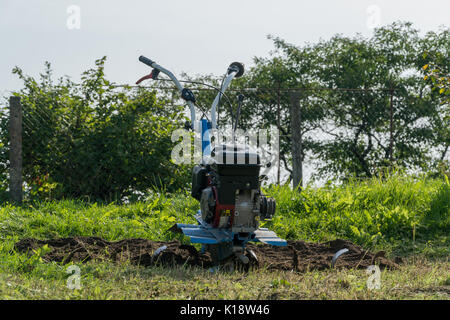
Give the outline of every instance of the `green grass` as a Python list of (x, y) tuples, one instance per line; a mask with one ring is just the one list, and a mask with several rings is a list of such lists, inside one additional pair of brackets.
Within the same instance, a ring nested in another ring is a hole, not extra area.
[(23, 299), (63, 299), (70, 298), (93, 299), (204, 299), (303, 299), (307, 298), (352, 299), (400, 299), (404, 298), (433, 299), (449, 298), (449, 279), (450, 185), (447, 179), (404, 176), (397, 174), (382, 180), (376, 178), (361, 182), (354, 181), (343, 185), (328, 185), (322, 188), (307, 187), (300, 193), (285, 187), (271, 187), (265, 192), (277, 199), (277, 213), (274, 219), (264, 224), (284, 238), (317, 241), (345, 238), (369, 248), (386, 250), (389, 254), (406, 256), (407, 263), (399, 270), (382, 272), (382, 289), (374, 291), (366, 288), (367, 275), (364, 270), (333, 270), (300, 274), (262, 270), (249, 274), (211, 274), (204, 270), (179, 267), (171, 269), (157, 267), (145, 268), (127, 264), (119, 265), (106, 262), (91, 262), (81, 266), (81, 290), (67, 289), (67, 265), (42, 262), (40, 251), (31, 256), (15, 252), (12, 245), (20, 239), (28, 237), (43, 239), (76, 236), (97, 236), (111, 241), (129, 238), (146, 238), (154, 240), (170, 240), (179, 236), (166, 231), (176, 222), (194, 223), (193, 214), (198, 208), (198, 202), (185, 192), (174, 195), (151, 194), (146, 201), (124, 205), (111, 204), (107, 205), (93, 204), (70, 200), (24, 205), (20, 207), (5, 205), (0, 210), (0, 298)]
[(448, 237), (450, 233), (450, 185), (448, 179), (429, 179), (425, 177), (418, 178), (410, 176), (393, 175), (384, 180), (375, 178), (361, 182), (355, 181), (342, 185), (315, 188), (307, 187), (300, 194), (284, 187), (274, 187), (269, 191), (277, 200), (277, 216), (266, 225), (281, 235), (289, 239), (305, 239), (315, 241), (321, 241), (338, 237), (352, 240), (356, 243), (367, 246), (379, 246), (399, 252), (409, 245), (417, 244), (422, 247), (424, 243), (430, 244), (434, 243), (447, 248), (443, 253), (439, 250), (435, 253), (448, 255)]
[(41, 270), (42, 274), (8, 273), (0, 273), (0, 298), (5, 299), (450, 299), (449, 278), (450, 268), (448, 263), (420, 260), (393, 271), (382, 271), (380, 278), (381, 286), (380, 290), (369, 290), (366, 284), (368, 277), (364, 270), (343, 270), (313, 271), (300, 274), (288, 272), (260, 270), (247, 274), (236, 272), (231, 274), (221, 273), (212, 273), (197, 268), (177, 267), (170, 269), (160, 267), (144, 268), (126, 264), (120, 265), (103, 262), (89, 262), (81, 267), (80, 289), (72, 290), (67, 287), (67, 275), (64, 268), (59, 269), (50, 264), (51, 273)]

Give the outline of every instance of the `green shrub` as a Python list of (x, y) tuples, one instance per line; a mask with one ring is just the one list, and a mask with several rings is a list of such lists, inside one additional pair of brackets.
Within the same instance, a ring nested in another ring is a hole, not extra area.
[[(104, 68), (105, 58), (96, 61), (96, 68), (83, 72), (81, 84), (77, 85), (67, 78), (61, 78), (57, 83), (53, 82), (50, 64), (46, 63), (46, 71), (42, 74), (39, 82), (16, 67), (13, 71), (24, 83), (24, 89), (14, 94), (20, 96), (23, 108), (23, 171), (29, 197), (41, 200), (68, 198), (83, 198), (91, 200), (117, 200), (137, 192), (144, 192), (151, 188), (172, 191), (184, 187), (189, 179), (189, 174), (186, 167), (176, 165), (169, 161), (173, 144), (171, 140), (171, 132), (184, 124), (184, 117), (181, 106), (168, 106), (165, 99), (156, 97), (155, 92), (143, 89), (117, 88), (104, 77)], [(8, 142), (8, 118), (4, 113), (0, 123), (0, 141)], [(2, 147), (1, 164), (6, 164), (7, 153)]]
[(338, 237), (347, 238), (362, 244), (393, 239), (415, 238), (431, 238), (438, 235), (448, 236), (450, 232), (450, 189), (447, 177), (443, 179), (433, 179), (425, 177), (406, 176), (399, 174), (393, 174), (384, 179), (378, 178), (373, 178), (361, 181), (355, 180), (339, 185), (329, 185), (319, 188), (309, 186), (305, 187), (300, 194), (285, 186), (274, 186), (265, 191), (277, 199), (277, 212), (273, 220), (265, 224), (282, 236), (293, 239), (302, 239), (321, 240)]

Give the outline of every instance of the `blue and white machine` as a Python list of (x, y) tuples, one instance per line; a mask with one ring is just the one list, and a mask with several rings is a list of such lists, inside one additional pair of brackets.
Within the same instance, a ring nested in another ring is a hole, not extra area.
[[(245, 247), (249, 241), (260, 242), (277, 246), (286, 246), (286, 241), (278, 237), (273, 231), (259, 227), (260, 221), (271, 218), (275, 213), (275, 200), (263, 194), (260, 187), (260, 174), (261, 162), (258, 153), (236, 144), (221, 145), (211, 148), (210, 130), (217, 130), (217, 109), (221, 98), (233, 79), (242, 76), (244, 69), (242, 63), (234, 62), (228, 68), (220, 88), (211, 108), (211, 119), (201, 119), (202, 159), (201, 163), (194, 166), (192, 177), (192, 196), (200, 202), (200, 208), (195, 217), (199, 224), (177, 224), (170, 230), (182, 233), (189, 238), (192, 243), (202, 243), (202, 250), (209, 253), (215, 265), (219, 265), (231, 262), (237, 262), (245, 266), (258, 265), (258, 260), (254, 252)], [(171, 72), (142, 55), (139, 60), (153, 68), (151, 74), (140, 79), (137, 84), (146, 79), (152, 79), (156, 80), (160, 72), (164, 73), (174, 82), (182, 97), (187, 103), (190, 109), (191, 121), (186, 127), (194, 130), (196, 118), (195, 106), (195, 97), (191, 90), (184, 88)], [(242, 99), (241, 95), (235, 119), (233, 119), (233, 138), (237, 125)]]

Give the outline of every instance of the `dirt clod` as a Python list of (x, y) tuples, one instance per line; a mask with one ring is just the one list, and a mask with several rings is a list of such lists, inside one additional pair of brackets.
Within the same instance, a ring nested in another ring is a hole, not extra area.
[[(182, 244), (178, 241), (164, 242), (152, 241), (145, 239), (128, 239), (112, 242), (106, 241), (97, 237), (72, 237), (47, 240), (40, 240), (28, 238), (21, 240), (15, 244), (15, 249), (20, 252), (31, 252), (47, 244), (51, 250), (42, 257), (47, 261), (68, 262), (85, 262), (90, 260), (129, 261), (134, 264), (149, 266), (154, 264), (199, 266), (207, 268), (212, 266), (211, 256), (200, 253), (194, 246)], [(380, 268), (396, 269), (398, 264), (386, 258), (384, 252), (372, 253), (346, 240), (337, 239), (332, 241), (321, 243), (313, 243), (301, 241), (288, 241), (288, 247), (275, 247), (263, 244), (249, 244), (248, 248), (253, 250), (259, 261), (259, 265), (270, 270), (291, 270), (302, 272), (309, 270), (322, 270), (331, 268), (331, 261), (334, 254), (341, 249), (346, 248), (350, 250), (339, 257), (334, 268), (366, 268), (375, 262)], [(155, 250), (163, 246), (168, 247), (159, 254), (154, 255)]]

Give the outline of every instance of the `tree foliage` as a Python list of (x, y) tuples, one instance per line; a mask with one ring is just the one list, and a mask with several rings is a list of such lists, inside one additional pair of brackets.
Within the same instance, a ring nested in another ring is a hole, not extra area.
[[(448, 92), (441, 88), (435, 92), (424, 81), (420, 70), (424, 64), (423, 52), (432, 51), (439, 59), (439, 64), (447, 68), (450, 64), (450, 38), (448, 29), (428, 33), (423, 36), (409, 23), (396, 23), (376, 29), (371, 38), (365, 38), (360, 35), (353, 37), (337, 35), (328, 40), (322, 40), (316, 43), (299, 46), (288, 43), (281, 38), (270, 36), (276, 49), (269, 58), (254, 58), (254, 65), (243, 79), (236, 83), (235, 88), (253, 87), (259, 89), (247, 96), (246, 111), (242, 113), (242, 126), (248, 127), (263, 123), (277, 125), (277, 106), (281, 105), (281, 157), (289, 169), (290, 136), (289, 89), (301, 88), (302, 132), (304, 136), (303, 153), (318, 160), (317, 176), (328, 176), (342, 178), (355, 177), (371, 177), (387, 166), (398, 166), (414, 170), (433, 170), (441, 163), (448, 160), (449, 128), (444, 106), (440, 103), (439, 92)], [(443, 81), (442, 76), (436, 75), (436, 81)]]
[[(38, 80), (24, 74), (17, 66), (13, 71), (24, 83), (24, 88), (15, 94), (21, 97), (23, 109), (24, 136), (23, 141), (23, 169), (26, 182), (33, 194), (42, 197), (49, 196), (53, 198), (68, 197), (87, 197), (94, 200), (114, 200), (153, 188), (164, 188), (170, 192), (185, 186), (189, 177), (185, 167), (176, 165), (169, 160), (173, 145), (171, 138), (172, 131), (181, 126), (185, 119), (180, 107), (167, 106), (164, 99), (157, 98), (155, 92), (143, 89), (119, 88), (105, 78), (104, 71), (105, 57), (96, 61), (96, 67), (83, 72), (79, 86), (67, 78), (61, 78), (55, 83), (52, 78), (51, 66), (47, 62), (45, 71)], [(0, 125), (2, 137), (1, 141), (8, 141), (7, 116), (2, 116)]]

